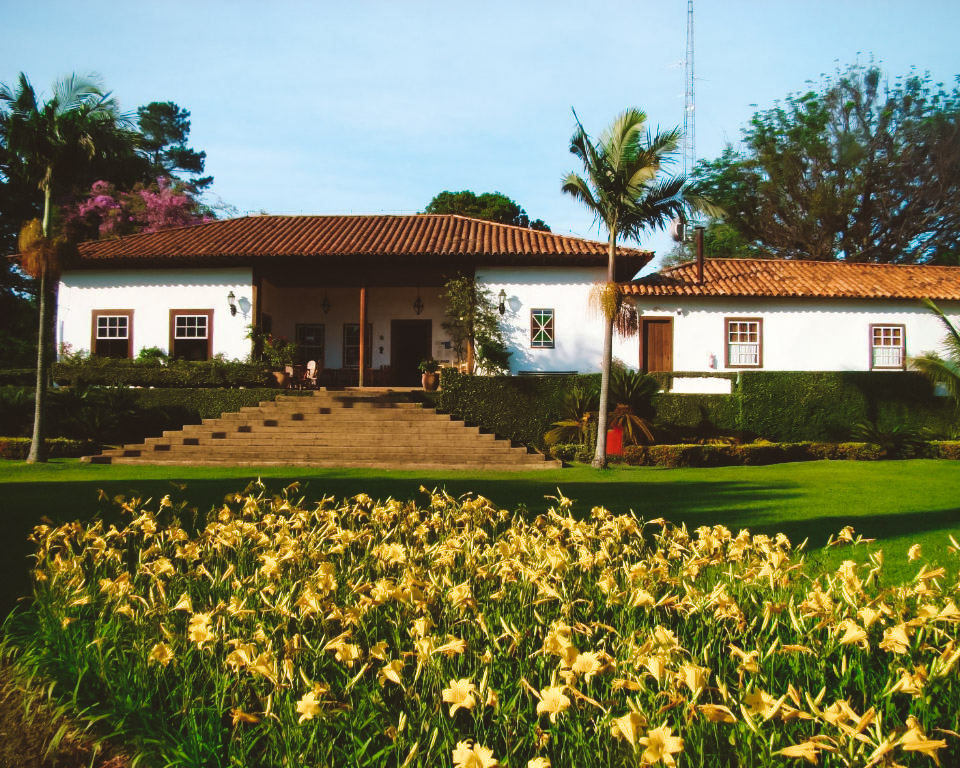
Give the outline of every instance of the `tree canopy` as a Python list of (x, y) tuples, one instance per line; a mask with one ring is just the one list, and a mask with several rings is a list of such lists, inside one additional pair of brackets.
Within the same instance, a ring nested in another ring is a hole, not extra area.
[[(190, 129), (190, 112), (174, 103), (175, 102), (153, 102), (137, 109), (138, 123), (142, 136), (140, 143), (141, 151), (150, 163), (153, 175), (174, 177), (186, 173), (198, 176), (204, 172), (206, 153), (202, 151), (198, 152), (187, 146)], [(213, 176), (192, 179), (187, 182), (194, 191), (206, 189), (213, 181)]]
[(711, 256), (759, 256), (798, 259), (894, 263), (958, 263), (960, 237), (960, 90), (932, 83), (930, 76), (913, 74), (889, 82), (878, 67), (853, 66), (825, 81), (820, 89), (791, 95), (770, 109), (756, 113), (744, 131), (740, 148), (728, 146), (718, 159), (700, 163), (694, 173), (709, 197), (726, 211), (723, 218), (710, 221), (705, 239)]
[(530, 220), (524, 209), (510, 198), (499, 192), (477, 194), (468, 190), (456, 192), (444, 191), (435, 196), (426, 207), (424, 212), (430, 214), (454, 214), (522, 227), (534, 230), (549, 232), (550, 228), (540, 219)]

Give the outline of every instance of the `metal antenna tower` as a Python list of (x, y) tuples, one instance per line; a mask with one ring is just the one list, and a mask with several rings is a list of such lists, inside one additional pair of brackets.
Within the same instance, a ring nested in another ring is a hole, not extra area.
[(694, 15), (693, 0), (687, 0), (687, 38), (685, 68), (685, 91), (683, 157), (683, 172), (686, 177), (692, 172), (696, 161), (695, 148), (695, 111), (694, 88)]

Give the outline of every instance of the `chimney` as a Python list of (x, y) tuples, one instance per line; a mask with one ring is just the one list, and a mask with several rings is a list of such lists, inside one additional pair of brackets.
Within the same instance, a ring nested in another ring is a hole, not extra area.
[(704, 235), (704, 226), (696, 226), (696, 253), (697, 275), (697, 285), (703, 285), (704, 261), (703, 239)]

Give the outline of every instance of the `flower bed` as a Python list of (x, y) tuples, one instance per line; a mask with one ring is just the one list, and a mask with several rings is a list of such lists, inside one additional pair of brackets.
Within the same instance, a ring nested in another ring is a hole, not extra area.
[[(880, 556), (863, 566), (847, 560), (836, 572), (818, 573), (785, 538), (733, 533), (720, 526), (688, 530), (595, 508), (578, 521), (567, 498), (531, 522), (474, 497), (458, 500), (434, 491), (423, 505), (358, 497), (306, 506), (286, 494), (270, 498), (256, 484), (226, 500), (191, 532), (192, 513), (164, 498), (153, 512), (136, 499), (124, 502), (131, 521), (121, 528), (74, 524), (38, 527), (35, 600), (7, 626), (6, 650), (24, 670), (52, 678), (90, 718), (99, 718), (152, 761), (194, 765), (327, 765), (586, 766), (677, 764), (724, 766), (796, 765), (799, 758), (828, 765), (951, 765), (960, 763), (960, 736), (954, 732), (960, 704), (957, 542), (941, 553), (949, 568), (917, 562), (918, 576), (905, 586), (886, 586)], [(856, 540), (847, 528), (833, 543), (844, 547)]]

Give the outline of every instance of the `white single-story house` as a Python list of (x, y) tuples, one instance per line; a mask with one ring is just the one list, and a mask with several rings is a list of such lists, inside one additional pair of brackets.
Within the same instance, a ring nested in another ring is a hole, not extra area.
[[(638, 367), (645, 371), (712, 372), (761, 370), (774, 371), (904, 371), (911, 357), (941, 350), (946, 330), (920, 299), (931, 298), (955, 324), (960, 320), (960, 267), (746, 259), (708, 259), (682, 265), (624, 284), (640, 320)], [(728, 378), (674, 377), (674, 391), (730, 391)]]
[[(56, 330), (59, 347), (118, 357), (136, 357), (141, 348), (157, 347), (178, 358), (205, 359), (217, 355), (239, 360), (250, 354), (249, 325), (299, 342), (303, 359), (315, 359), (328, 371), (339, 371), (360, 380), (360, 359), (365, 359), (364, 383), (403, 385), (419, 382), (418, 363), (429, 356), (450, 364), (455, 362), (450, 340), (442, 328), (445, 307), (441, 295), (445, 281), (460, 274), (471, 276), (490, 290), (496, 304), (502, 292), (502, 322), (511, 354), (510, 373), (587, 372), (600, 370), (603, 322), (588, 308), (591, 285), (606, 278), (607, 244), (452, 215), (290, 216), (260, 215), (205, 223), (193, 226), (81, 244), (77, 260), (61, 276)], [(652, 252), (622, 248), (618, 257), (618, 281), (628, 280), (652, 258)], [(636, 339), (622, 342), (615, 354), (625, 359), (637, 357)]]

